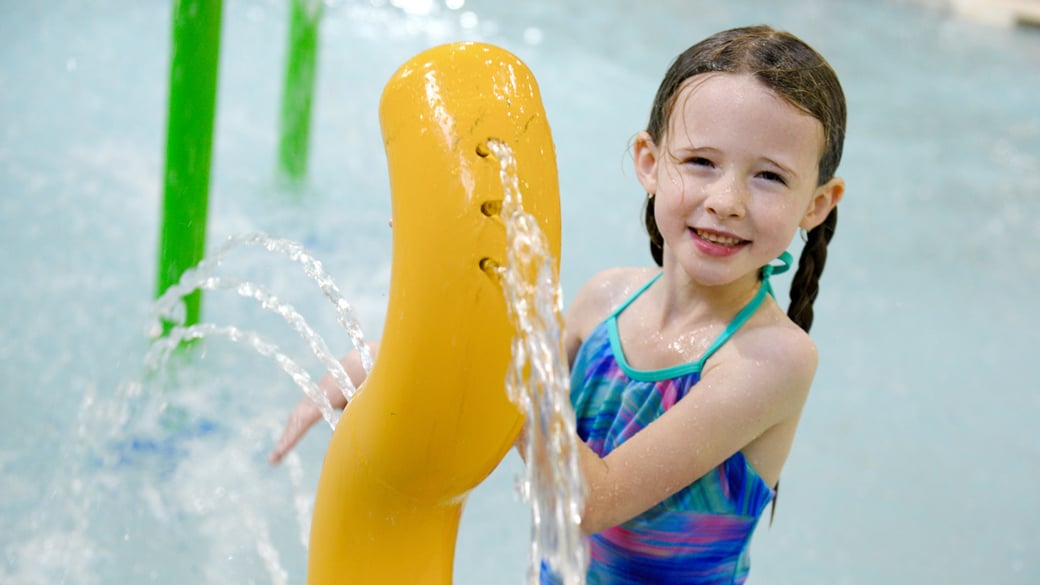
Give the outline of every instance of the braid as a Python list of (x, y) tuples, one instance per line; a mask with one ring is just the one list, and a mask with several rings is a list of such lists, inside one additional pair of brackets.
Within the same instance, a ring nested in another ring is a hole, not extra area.
[(649, 237), (649, 245), (652, 257), (658, 266), (663, 266), (663, 238), (657, 226), (655, 216), (654, 208), (655, 196), (650, 194), (645, 201), (644, 212), (644, 224)]
[(797, 270), (792, 280), (788, 313), (789, 318), (806, 332), (810, 330), (814, 318), (813, 305), (819, 293), (819, 279), (823, 272), (826, 261), (828, 244), (833, 237), (837, 221), (837, 208), (833, 208), (823, 223), (808, 232), (807, 240), (800, 256)]
[[(814, 318), (813, 304), (819, 293), (819, 279), (822, 274), (826, 261), (828, 244), (834, 236), (837, 220), (837, 209), (835, 206), (823, 223), (808, 232), (807, 240), (799, 258), (798, 267), (792, 281), (790, 295), (791, 300), (787, 315), (808, 334)], [(779, 481), (776, 482), (769, 521), (771, 527), (774, 518), (779, 494)]]

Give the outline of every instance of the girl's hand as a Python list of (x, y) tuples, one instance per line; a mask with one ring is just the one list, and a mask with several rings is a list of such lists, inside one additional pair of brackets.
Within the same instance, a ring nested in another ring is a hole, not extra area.
[(269, 463), (276, 464), (294, 447), (299, 440), (322, 416), (317, 406), (310, 398), (305, 396), (294, 407), (289, 416), (282, 434), (275, 447), (268, 459)]
[[(322, 416), (317, 406), (310, 398), (305, 396), (295, 406), (289, 416), (282, 434), (268, 459), (271, 464), (277, 464), (296, 444), (299, 440)], [(360, 388), (367, 376), (362, 364), (359, 351), (353, 350), (339, 361), (356, 388)], [(325, 374), (318, 384), (334, 408), (342, 410), (348, 402), (330, 374)], [(378, 342), (369, 342), (368, 346), (373, 358), (378, 354)]]

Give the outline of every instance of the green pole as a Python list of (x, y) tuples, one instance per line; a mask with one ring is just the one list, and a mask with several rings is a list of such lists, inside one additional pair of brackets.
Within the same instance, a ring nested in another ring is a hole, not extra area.
[(279, 156), (281, 173), (293, 182), (298, 182), (306, 175), (309, 141), (311, 109), (315, 82), (319, 25), (323, 9), (323, 0), (292, 0), (285, 78), (282, 99)]
[[(222, 0), (176, 0), (174, 4), (166, 154), (166, 164), (158, 272), (158, 295), (162, 294), (172, 285), (177, 283), (184, 271), (196, 265), (204, 256), (208, 197), (216, 100), (222, 5)], [(198, 324), (201, 308), (201, 291), (186, 296), (186, 325)], [(164, 334), (169, 332), (171, 325), (164, 323)]]

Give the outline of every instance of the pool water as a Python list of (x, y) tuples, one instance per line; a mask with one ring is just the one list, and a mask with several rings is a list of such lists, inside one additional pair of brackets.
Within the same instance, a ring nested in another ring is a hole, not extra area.
[[(284, 0), (227, 0), (225, 6), (208, 248), (230, 235), (259, 230), (301, 242), (323, 262), (353, 304), (368, 337), (379, 338), (387, 296), (390, 250), (388, 186), (376, 111), (383, 84), (401, 63), (431, 45), (468, 38), (500, 44), (525, 60), (540, 81), (559, 160), (564, 231), (561, 285), (566, 299), (603, 267), (649, 263), (640, 217), (641, 193), (630, 166), (629, 140), (644, 125), (659, 78), (678, 51), (720, 28), (764, 22), (796, 33), (827, 56), (844, 82), (851, 117), (841, 174), (849, 186), (817, 307), (814, 332), (822, 363), (787, 467), (774, 524), (760, 526), (753, 542), (751, 583), (1035, 583), (1040, 581), (1040, 501), (1032, 485), (1040, 476), (1040, 446), (1033, 431), (1040, 409), (1031, 363), (1040, 337), (1040, 310), (1032, 299), (1040, 269), (1040, 31), (991, 27), (953, 17), (939, 1), (799, 0), (603, 2), (383, 1), (333, 0), (325, 7), (309, 180), (302, 190), (287, 189), (276, 178), (277, 126), (288, 8)], [(171, 3), (57, 2), (0, 4), (0, 241), (4, 250), (0, 347), (0, 583), (304, 583), (308, 512), (329, 431), (315, 427), (285, 465), (270, 468), (264, 460), (299, 390), (272, 363), (238, 344), (212, 339), (158, 373), (142, 373), (155, 279), (169, 60)], [(472, 496), (458, 541), (456, 583), (522, 583), (526, 567), (529, 520), (513, 489), (521, 464), (513, 454)], [(338, 356), (350, 347), (331, 307), (295, 264), (248, 248), (229, 255), (222, 271), (266, 286), (299, 308)], [(283, 322), (234, 294), (210, 293), (204, 299), (205, 320), (259, 331), (318, 376), (321, 366)]]

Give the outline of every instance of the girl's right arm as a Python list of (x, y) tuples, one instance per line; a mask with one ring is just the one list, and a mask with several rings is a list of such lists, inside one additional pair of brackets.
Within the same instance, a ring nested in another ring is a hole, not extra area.
[[(296, 405), (290, 414), (282, 434), (269, 458), (269, 463), (276, 464), (292, 449), (299, 440), (321, 417), (321, 412), (310, 397), (304, 396)], [(356, 388), (360, 387), (367, 376), (361, 362), (360, 353), (355, 349), (339, 361)], [(325, 394), (334, 408), (341, 410), (346, 406), (346, 399), (330, 374), (326, 374), (319, 383), (319, 387)], [(374, 360), (377, 354), (379, 346), (378, 342), (369, 342), (368, 345)]]

